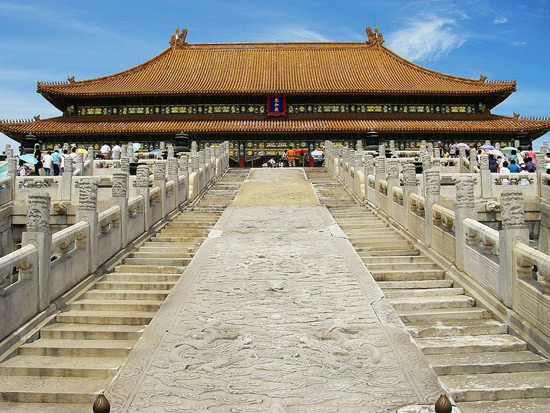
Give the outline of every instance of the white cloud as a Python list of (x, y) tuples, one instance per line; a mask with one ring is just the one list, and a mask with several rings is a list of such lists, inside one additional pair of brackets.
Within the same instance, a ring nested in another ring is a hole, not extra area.
[(457, 33), (455, 20), (447, 18), (433, 16), (422, 19), (416, 19), (410, 22), (409, 27), (397, 31), (387, 36), (389, 47), (399, 54), (411, 60), (418, 61), (431, 61), (438, 60), (442, 55), (462, 46), (467, 41), (467, 36), (463, 33)]
[(502, 16), (497, 16), (494, 21), (495, 24), (503, 24), (507, 22), (509, 20), (506, 17)]

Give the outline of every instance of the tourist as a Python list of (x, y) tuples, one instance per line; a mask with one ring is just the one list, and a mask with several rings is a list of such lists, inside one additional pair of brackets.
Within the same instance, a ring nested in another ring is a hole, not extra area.
[(65, 160), (69, 158), (68, 150), (66, 149), (63, 150), (63, 155), (61, 155), (61, 172), (63, 173), (65, 170)]
[(521, 170), (519, 166), (517, 164), (515, 159), (511, 159), (508, 168), (511, 173), (519, 173)]
[(58, 176), (60, 173), (61, 155), (60, 157), (59, 149), (55, 149), (52, 155), (53, 173), (54, 176)]
[(536, 168), (535, 163), (534, 165), (533, 159), (529, 156), (528, 155), (525, 159), (525, 164), (523, 167), (524, 170), (528, 172), (535, 172)]
[[(114, 161), (116, 154), (115, 156), (115, 152), (117, 152), (120, 154), (122, 149), (120, 145), (117, 143), (115, 143), (111, 150), (111, 159), (113, 159)], [(118, 155), (119, 160), (120, 159), (120, 155)]]
[[(536, 156), (534, 151), (531, 145), (528, 147), (527, 156), (531, 158), (532, 163), (536, 165)], [(525, 162), (527, 162), (526, 159)]]
[(291, 167), (295, 167), (295, 153), (292, 146), (291, 145), (287, 151), (286, 150), (286, 155), (288, 162), (288, 166)]
[[(504, 161), (500, 170), (500, 173), (503, 174), (509, 174), (510, 172), (510, 170), (508, 168), (509, 165), (507, 161)], [(500, 178), (500, 183), (503, 185), (508, 185), (509, 183), (509, 179), (507, 178)]]
[(103, 159), (107, 160), (110, 159), (110, 154), (111, 150), (110, 146), (106, 143), (100, 148), (100, 152), (103, 158)]
[(275, 163), (276, 163), (274, 159), (272, 158), (270, 158), (268, 162), (269, 166), (269, 167), (273, 168), (275, 167)]
[(456, 146), (453, 144), (451, 144), (449, 148), (449, 156), (453, 158), (456, 156)]
[(498, 170), (499, 164), (498, 166), (497, 161), (495, 158), (493, 154), (489, 154), (488, 157), (489, 168), (490, 172), (494, 173), (498, 172)]
[(73, 146), (71, 149), (71, 153), (69, 155), (73, 160), (73, 162), (77, 162), (78, 158), (77, 150), (77, 146)]
[(51, 151), (48, 151), (43, 157), (43, 165), (45, 173), (46, 176), (50, 176), (51, 174), (53, 163), (53, 159)]
[(35, 144), (34, 151), (34, 157), (37, 161), (34, 166), (35, 170), (35, 175), (39, 177), (41, 170), (43, 166), (42, 159), (42, 154), (40, 150), (40, 146), (39, 144)]

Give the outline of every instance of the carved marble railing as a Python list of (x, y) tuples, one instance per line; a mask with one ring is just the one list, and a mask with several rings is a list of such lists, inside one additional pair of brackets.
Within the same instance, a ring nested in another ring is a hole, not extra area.
[(12, 196), (13, 192), (13, 182), (12, 178), (8, 176), (0, 179), (0, 206), (1, 206), (9, 202), (14, 198)]
[(506, 186), (513, 185), (523, 192), (524, 196), (534, 197), (538, 196), (538, 182), (536, 173), (521, 172), (519, 173), (511, 173), (507, 174), (503, 173), (491, 173), (492, 185), (492, 198), (498, 198)]
[(0, 339), (16, 329), (35, 314), (38, 310), (39, 290), (38, 259), (38, 248), (34, 245), (29, 244), (12, 253), (0, 258)]
[(404, 222), (405, 218), (404, 197), (403, 189), (399, 187), (394, 186), (392, 189), (392, 211), (391, 213), (395, 220), (402, 222)]
[(41, 283), (41, 289), (47, 289), (48, 302), (51, 302), (78, 283), (89, 274), (88, 262), (91, 254), (90, 245), (90, 224), (85, 221), (81, 221), (52, 235), (50, 259), (51, 263), (51, 267), (47, 272), (49, 276), (48, 282)]
[(432, 223), (431, 242), (430, 246), (441, 255), (447, 257), (454, 262), (456, 249), (455, 238), (455, 212), (435, 203), (432, 207)]
[(406, 211), (407, 219), (409, 227), (408, 229), (420, 240), (423, 241), (425, 236), (425, 215), (424, 217), (425, 201), (423, 196), (413, 193), (409, 195), (408, 203), (408, 207)]
[[(130, 243), (180, 207), (185, 202), (195, 200), (188, 197), (190, 183), (186, 158), (182, 158), (183, 169), (179, 169), (180, 163), (170, 162), (167, 169), (170, 176), (160, 172), (163, 166), (158, 164), (152, 180), (148, 168), (138, 168), (138, 174), (132, 177), (120, 172), (111, 176), (74, 177), (70, 172), (61, 177), (35, 177), (27, 181), (16, 178), (15, 182), (33, 182), (33, 186), (21, 186), (20, 191), (29, 190), (28, 203), (24, 205), (27, 216), (26, 230), (22, 235), (22, 248), (0, 258), (0, 341), (40, 311), (56, 311), (50, 306), (57, 300), (64, 300), (64, 295)], [(224, 143), (216, 158), (210, 157), (193, 173), (196, 177), (195, 196), (200, 195), (214, 179), (222, 175), (229, 166), (228, 143)], [(72, 204), (76, 210), (76, 223), (51, 235), (50, 207), (61, 202)], [(102, 189), (111, 192), (110, 205), (99, 207), (98, 194)], [(59, 201), (60, 194), (54, 191), (56, 182), (66, 201)], [(6, 190), (13, 179), (11, 175), (6, 182)]]
[(550, 175), (542, 172), (541, 176), (540, 189), (540, 196), (545, 200), (550, 201)]

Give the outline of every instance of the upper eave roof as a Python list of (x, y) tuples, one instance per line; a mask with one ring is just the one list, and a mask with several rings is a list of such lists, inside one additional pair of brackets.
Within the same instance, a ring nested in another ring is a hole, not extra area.
[(120, 119), (111, 117), (107, 119), (90, 119), (78, 117), (60, 117), (34, 121), (25, 121), (14, 123), (0, 123), (0, 131), (12, 136), (18, 134), (22, 135), (31, 133), (37, 136), (70, 135), (99, 135), (176, 133), (183, 131), (190, 133), (308, 133), (331, 132), (352, 132), (363, 133), (370, 130), (382, 132), (408, 133), (412, 132), (443, 133), (505, 133), (509, 134), (528, 133), (542, 134), (550, 130), (550, 119), (522, 119), (493, 115), (486, 115), (465, 119), (441, 118), (443, 117), (417, 118), (395, 116), (367, 118), (363, 117), (345, 118), (282, 119), (278, 118), (262, 119), (204, 119), (196, 120), (183, 117), (177, 117), (162, 119)]
[(471, 79), (447, 75), (417, 65), (399, 56), (383, 45), (368, 43), (243, 43), (185, 44), (178, 46), (172, 46), (140, 65), (118, 73), (90, 80), (47, 83), (38, 81), (38, 91), (46, 96), (73, 97), (106, 97), (156, 95), (242, 94), (369, 94), (392, 95), (398, 94), (429, 95), (508, 95), (516, 89), (516, 81), (487, 81), (483, 79)]

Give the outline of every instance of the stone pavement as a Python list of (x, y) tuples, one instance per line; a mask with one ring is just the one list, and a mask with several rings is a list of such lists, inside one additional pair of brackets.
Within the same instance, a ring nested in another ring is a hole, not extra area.
[(441, 391), (435, 374), (352, 247), (325, 207), (318, 204), (313, 190), (302, 169), (253, 170), (234, 202), (224, 213), (147, 329), (106, 393), (112, 405), (112, 412), (182, 412), (186, 411), (249, 412), (371, 412), (394, 411), (403, 406), (434, 403)]

